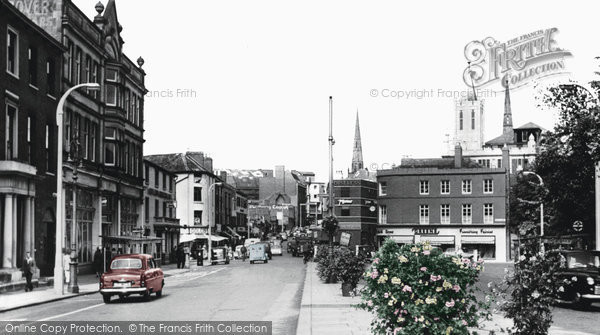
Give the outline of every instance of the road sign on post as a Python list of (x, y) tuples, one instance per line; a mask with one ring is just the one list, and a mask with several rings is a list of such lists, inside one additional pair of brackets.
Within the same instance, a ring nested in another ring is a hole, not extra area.
[(351, 235), (351, 234), (346, 232), (342, 232), (340, 238), (340, 245), (347, 246), (348, 246), (350, 241)]
[(583, 222), (579, 220), (573, 222), (573, 230), (576, 232), (581, 232), (583, 229)]

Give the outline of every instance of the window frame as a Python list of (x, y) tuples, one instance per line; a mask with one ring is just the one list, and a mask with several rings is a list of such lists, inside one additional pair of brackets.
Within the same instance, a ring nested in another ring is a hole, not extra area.
[[(440, 207), (440, 223), (443, 224), (450, 224), (451, 222), (451, 208), (450, 204), (441, 204)], [(446, 214), (448, 215), (443, 215)]]
[(422, 205), (419, 205), (419, 224), (424, 225), (426, 225), (430, 223), (430, 218), (429, 205), (426, 204)]
[(440, 183), (440, 194), (445, 195), (449, 195), (451, 190), (451, 185), (450, 180), (441, 180)]
[(472, 204), (462, 204), (461, 213), (461, 223), (464, 224), (472, 224), (472, 213), (473, 215), (472, 208)]
[[(486, 224), (493, 224), (494, 222), (494, 204), (492, 203), (485, 203), (483, 206), (483, 223)], [(488, 213), (489, 210), (489, 215)]]
[[(494, 186), (493, 179), (484, 179), (483, 182), (483, 193), (486, 194), (493, 194), (494, 192)], [(488, 181), (489, 182), (490, 182), (490, 189), (488, 192), (487, 187), (489, 185), (486, 185)]]
[[(430, 189), (429, 180), (419, 180), (419, 194), (422, 195), (429, 195), (430, 191)], [(423, 190), (426, 189), (425, 191)]]
[[(17, 79), (20, 79), (19, 70), (20, 70), (19, 47), (20, 49), (19, 33), (16, 29), (9, 25), (7, 25), (7, 29), (6, 38), (7, 38), (6, 45), (6, 72), (11, 75)], [(14, 56), (13, 63), (14, 71), (13, 73), (9, 67), (10, 51), (10, 33), (15, 34), (15, 46), (13, 50), (13, 58)]]
[[(462, 182), (461, 186), (461, 190), (462, 194), (472, 194), (472, 180), (470, 179), (463, 179)], [(468, 186), (468, 192), (466, 189), (465, 191), (467, 184)]]

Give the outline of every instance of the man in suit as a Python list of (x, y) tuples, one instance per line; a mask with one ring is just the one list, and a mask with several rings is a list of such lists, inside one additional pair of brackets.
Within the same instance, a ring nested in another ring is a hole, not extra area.
[(33, 289), (32, 279), (33, 273), (34, 261), (31, 256), (30, 252), (26, 252), (26, 256), (24, 260), (22, 270), (24, 275), (26, 279), (26, 284), (25, 291), (32, 291)]

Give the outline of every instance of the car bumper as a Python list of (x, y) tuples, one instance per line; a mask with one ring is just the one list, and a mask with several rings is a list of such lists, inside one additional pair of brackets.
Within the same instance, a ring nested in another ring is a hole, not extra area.
[(103, 294), (130, 294), (143, 293), (147, 291), (147, 288), (142, 287), (140, 288), (110, 288), (100, 289), (100, 293)]
[(585, 294), (580, 296), (582, 297), (581, 298), (589, 300), (600, 300), (600, 295), (592, 294)]

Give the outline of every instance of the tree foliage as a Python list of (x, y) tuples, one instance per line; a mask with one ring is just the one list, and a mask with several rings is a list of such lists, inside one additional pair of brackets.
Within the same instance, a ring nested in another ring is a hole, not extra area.
[[(544, 180), (546, 192), (542, 194), (547, 210), (548, 233), (569, 233), (574, 220), (581, 220), (584, 224), (584, 232), (593, 236), (595, 219), (594, 184), (595, 162), (600, 161), (600, 110), (597, 102), (588, 90), (575, 84), (569, 84), (551, 87), (540, 97), (542, 104), (558, 111), (558, 121), (553, 130), (544, 133), (540, 144), (542, 149), (535, 161), (533, 168)], [(514, 205), (523, 212), (511, 207), (511, 212), (519, 219), (535, 220), (530, 217), (535, 210), (525, 204)], [(522, 185), (520, 189), (516, 187), (515, 192), (521, 191), (525, 193), (533, 192)], [(593, 90), (598, 91), (599, 84), (594, 81), (591, 85)]]

